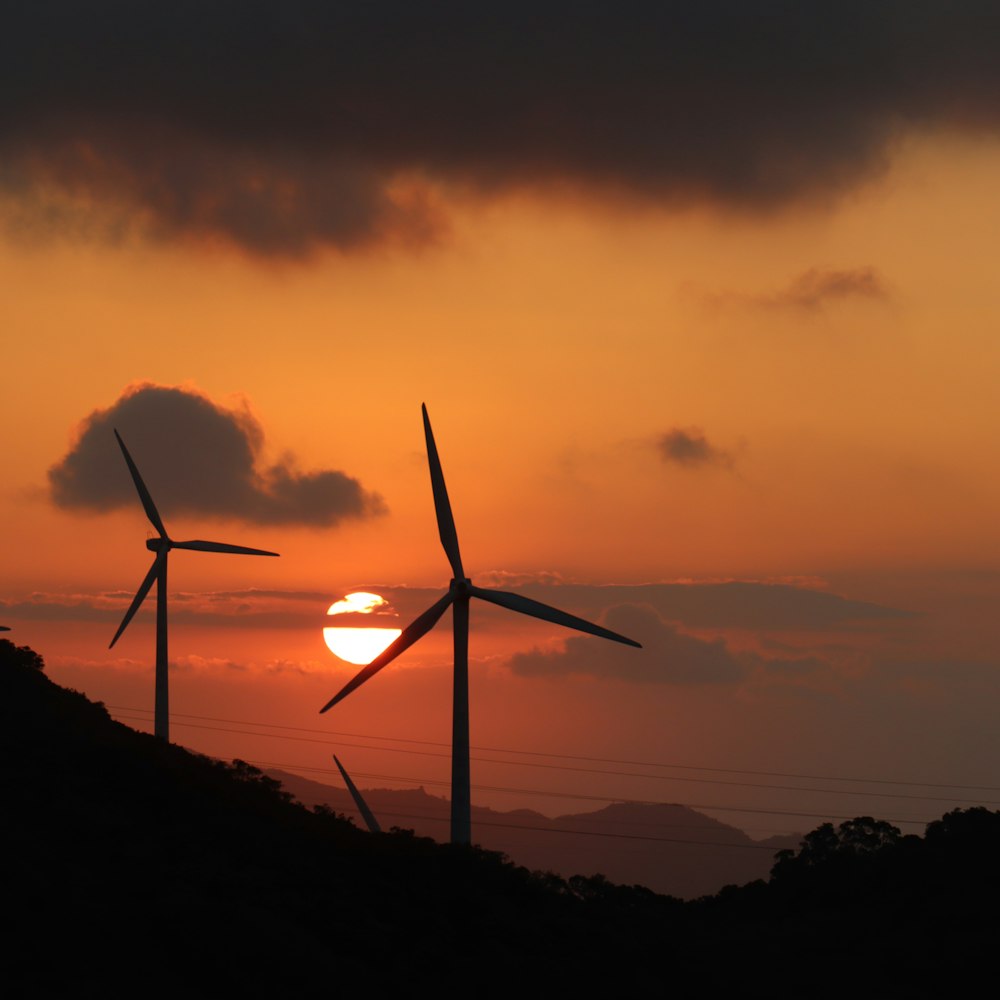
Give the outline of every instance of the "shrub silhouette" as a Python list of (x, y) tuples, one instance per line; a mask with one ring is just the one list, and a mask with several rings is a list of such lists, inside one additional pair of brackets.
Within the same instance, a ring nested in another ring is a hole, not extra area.
[(17, 646), (9, 640), (0, 638), (0, 669), (20, 667), (34, 669), (40, 671), (44, 671), (44, 662), (41, 656), (28, 646)]

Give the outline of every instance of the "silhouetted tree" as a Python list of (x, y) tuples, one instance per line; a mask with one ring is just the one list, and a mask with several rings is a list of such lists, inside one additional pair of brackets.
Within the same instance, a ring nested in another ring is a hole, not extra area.
[(292, 802), (293, 796), (289, 793), (284, 791), (280, 781), (264, 774), (260, 769), (240, 759), (234, 759), (228, 767), (229, 773), (239, 781), (265, 791), (269, 794), (285, 802)]
[(1000, 841), (1000, 812), (993, 812), (981, 806), (967, 809), (956, 809), (946, 814), (940, 819), (929, 824), (926, 831), (926, 841), (929, 848), (948, 847), (978, 850), (991, 854), (995, 852), (996, 846)]
[(842, 823), (838, 829), (839, 851), (860, 855), (873, 852), (897, 844), (901, 836), (901, 831), (886, 821), (879, 821), (866, 816)]
[(0, 639), (0, 666), (29, 667), (40, 671), (44, 671), (44, 660), (40, 655), (28, 646), (17, 646), (11, 641), (4, 639)]
[(778, 878), (787, 877), (790, 872), (827, 865), (838, 858), (857, 858), (869, 855), (896, 844), (901, 836), (900, 830), (885, 821), (880, 821), (867, 816), (843, 822), (836, 830), (831, 823), (825, 823), (805, 836), (798, 852), (788, 849), (778, 852), (772, 876)]

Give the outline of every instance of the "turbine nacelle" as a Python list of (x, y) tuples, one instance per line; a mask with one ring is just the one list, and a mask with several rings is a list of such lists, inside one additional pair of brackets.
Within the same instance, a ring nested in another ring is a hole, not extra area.
[(145, 546), (150, 552), (158, 553), (161, 551), (169, 551), (173, 546), (172, 542), (168, 537), (164, 536), (159, 538), (147, 538), (145, 542)]

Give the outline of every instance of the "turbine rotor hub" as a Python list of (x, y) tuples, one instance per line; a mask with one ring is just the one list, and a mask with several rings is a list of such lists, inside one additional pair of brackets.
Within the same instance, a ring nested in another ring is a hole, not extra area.
[(152, 552), (158, 552), (171, 549), (171, 540), (165, 536), (156, 538), (147, 538), (145, 543), (148, 550)]
[(450, 591), (455, 598), (467, 598), (471, 596), (471, 580), (468, 578), (452, 578), (450, 585)]

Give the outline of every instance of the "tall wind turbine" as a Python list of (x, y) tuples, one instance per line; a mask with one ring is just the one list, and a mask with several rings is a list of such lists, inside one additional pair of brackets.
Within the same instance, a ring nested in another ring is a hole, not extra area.
[(146, 548), (155, 554), (151, 568), (142, 582), (109, 646), (113, 647), (141, 605), (155, 581), (157, 586), (156, 649), (154, 732), (156, 737), (169, 742), (168, 648), (167, 643), (167, 561), (169, 551), (174, 548), (200, 551), (278, 557), (278, 553), (222, 543), (200, 540), (176, 541), (170, 538), (149, 492), (120, 435), (114, 430), (115, 435), (128, 467), (147, 517), (158, 533), (158, 537), (146, 540)]
[(422, 405), (423, 422), (439, 536), (454, 575), (447, 593), (402, 631), (401, 635), (342, 688), (320, 711), (324, 713), (369, 679), (432, 629), (450, 605), (453, 610), (454, 663), (451, 816), (451, 842), (458, 844), (471, 844), (471, 819), (468, 686), (468, 639), (470, 598), (475, 597), (514, 611), (580, 631), (640, 648), (640, 644), (617, 633), (521, 595), (475, 586), (464, 573), (454, 521), (437, 450), (426, 407)]

